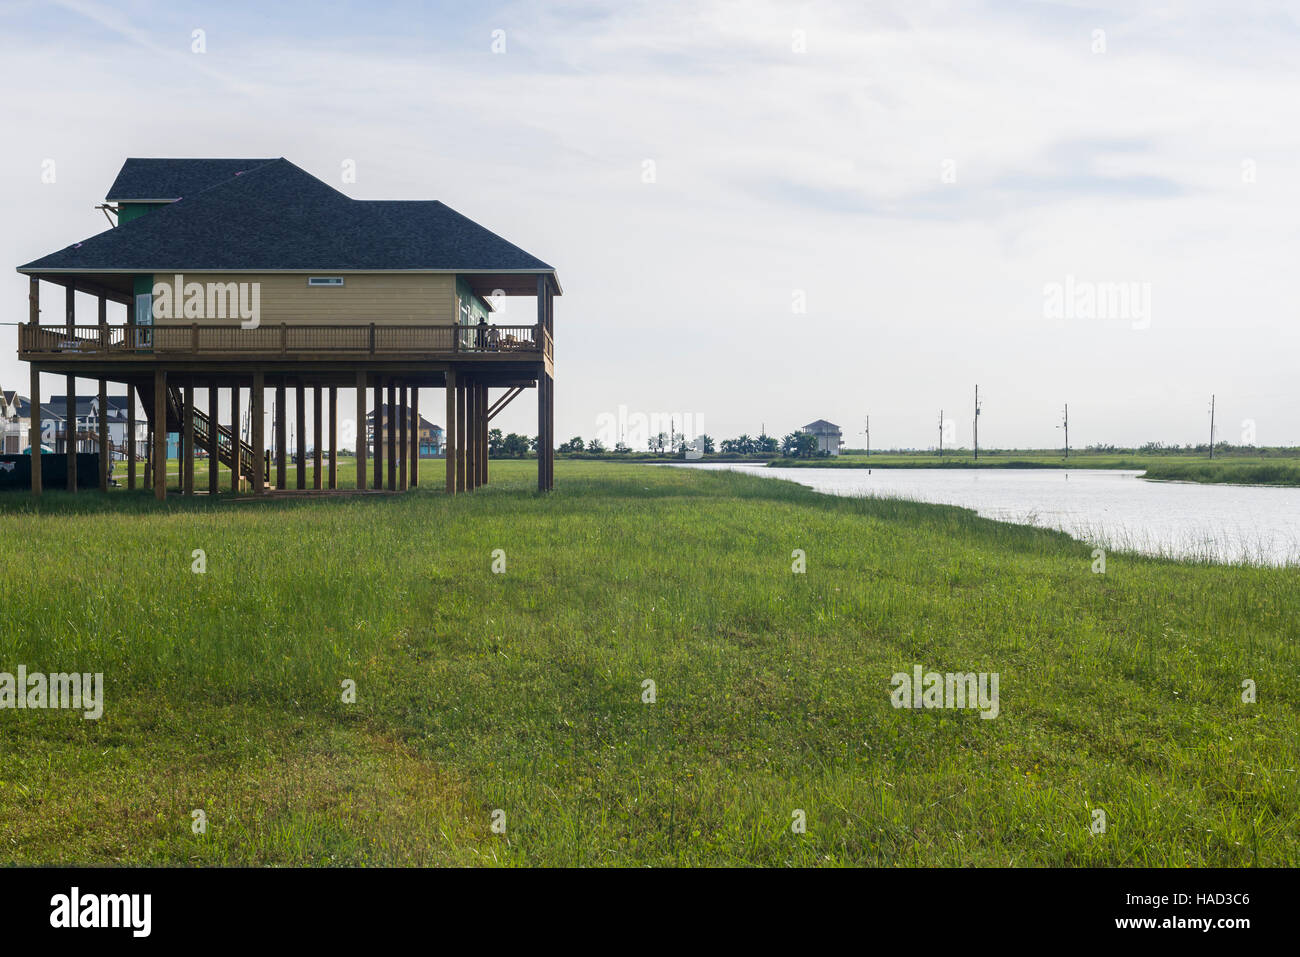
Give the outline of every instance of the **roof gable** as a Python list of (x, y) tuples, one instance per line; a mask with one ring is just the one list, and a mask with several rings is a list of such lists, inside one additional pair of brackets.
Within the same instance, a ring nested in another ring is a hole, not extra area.
[(106, 197), (107, 202), (174, 201), (219, 184), (240, 173), (274, 161), (266, 159), (132, 158), (128, 158), (119, 172)]
[(550, 266), (438, 201), (356, 201), (282, 158), (264, 164), (18, 268), (20, 272), (87, 271), (149, 273), (179, 271), (381, 271), (390, 270), (554, 272)]

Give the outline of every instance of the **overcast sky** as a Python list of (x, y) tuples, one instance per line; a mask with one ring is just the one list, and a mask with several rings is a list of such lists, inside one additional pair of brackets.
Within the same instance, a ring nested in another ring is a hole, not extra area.
[[(107, 228), (98, 204), (126, 156), (283, 156), (355, 198), (439, 199), (558, 268), (565, 295), (556, 302), (556, 435), (594, 435), (601, 413), (691, 413), (718, 439), (765, 428), (777, 436), (820, 417), (840, 424), (855, 447), (870, 413), (873, 448), (934, 445), (940, 408), (954, 421), (956, 443), (969, 444), (973, 386), (982, 387), (982, 446), (1059, 446), (1060, 407), (1069, 402), (1072, 444), (1204, 441), (1210, 393), (1218, 393), (1219, 436), (1234, 443), (1250, 419), (1262, 444), (1300, 443), (1296, 268), (1300, 175), (1300, 24), (1295, 3), (631, 2), (425, 4), (72, 2), (0, 6), (3, 214), (0, 322), (26, 321), (26, 281), (11, 268)], [(1086, 298), (1105, 283), (1135, 294), (1123, 315), (1088, 316)], [(27, 367), (15, 359), (16, 329), (4, 325), (0, 383), (27, 392)], [(493, 422), (507, 430), (536, 431), (531, 392)], [(504, 313), (532, 322), (533, 300), (518, 299)], [(355, 161), (356, 183), (341, 182), (344, 161)], [(57, 181), (42, 183), (43, 162), (53, 159)], [(200, 29), (207, 52), (191, 52)]]

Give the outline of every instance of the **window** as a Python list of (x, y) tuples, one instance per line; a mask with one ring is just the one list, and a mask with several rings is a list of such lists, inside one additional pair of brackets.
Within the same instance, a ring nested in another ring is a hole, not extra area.
[(340, 287), (344, 285), (344, 279), (341, 277), (308, 277), (308, 286), (323, 286)]

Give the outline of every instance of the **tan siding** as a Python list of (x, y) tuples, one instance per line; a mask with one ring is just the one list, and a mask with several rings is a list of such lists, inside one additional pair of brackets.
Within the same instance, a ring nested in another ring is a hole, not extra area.
[[(216, 274), (184, 273), (183, 283), (199, 282), (206, 288), (208, 282), (260, 282), (261, 324), (315, 324), (373, 322), (377, 324), (423, 324), (446, 325), (456, 322), (455, 276), (447, 274), (341, 274), (344, 280), (343, 287), (307, 286), (308, 274)], [(171, 287), (174, 281), (173, 275), (155, 275), (155, 284)], [(196, 320), (176, 318), (156, 321), (160, 325), (175, 323), (187, 324)], [(310, 274), (318, 276), (339, 275), (321, 272)], [(203, 322), (222, 322), (213, 318), (204, 318)]]

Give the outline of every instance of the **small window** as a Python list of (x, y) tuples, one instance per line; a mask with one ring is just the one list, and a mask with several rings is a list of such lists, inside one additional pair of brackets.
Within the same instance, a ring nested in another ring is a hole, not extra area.
[(309, 277), (308, 282), (308, 286), (344, 286), (344, 279), (341, 277)]

